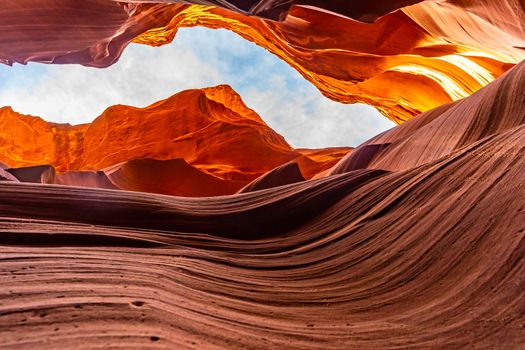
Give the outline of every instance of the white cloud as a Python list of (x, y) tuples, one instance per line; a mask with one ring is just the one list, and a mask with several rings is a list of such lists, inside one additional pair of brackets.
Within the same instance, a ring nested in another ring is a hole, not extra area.
[(221, 82), (220, 74), (214, 67), (201, 61), (191, 50), (175, 46), (169, 50), (159, 49), (157, 53), (151, 48), (133, 45), (126, 50), (120, 62), (104, 70), (73, 65), (47, 66), (44, 73), (31, 85), (16, 85), (14, 81), (0, 92), (0, 105), (11, 105), (17, 111), (41, 116), (47, 120), (59, 122), (80, 123), (91, 121), (110, 105), (117, 104), (126, 104), (138, 106), (145, 106), (185, 89), (217, 84)]
[(21, 113), (37, 115), (47, 120), (75, 124), (91, 121), (110, 105), (121, 104), (145, 106), (185, 89), (206, 87), (226, 83), (238, 91), (248, 105), (256, 111), (273, 128), (284, 136), (295, 147), (354, 146), (394, 125), (369, 106), (340, 104), (324, 97), (289, 66), (264, 50), (225, 30), (196, 29), (181, 29), (173, 44), (158, 48), (131, 45), (127, 48), (119, 62), (106, 69), (95, 69), (74, 65), (50, 66), (33, 64), (13, 68), (5, 67), (0, 68), (0, 106), (9, 105)]

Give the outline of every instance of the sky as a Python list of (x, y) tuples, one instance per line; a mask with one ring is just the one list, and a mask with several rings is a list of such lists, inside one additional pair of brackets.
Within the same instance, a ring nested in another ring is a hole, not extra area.
[(228, 31), (203, 28), (182, 28), (173, 43), (157, 48), (135, 44), (128, 46), (119, 61), (111, 67), (103, 69), (85, 67), (78, 65), (49, 65), (33, 63), (11, 67), (0, 65), (0, 106), (11, 106), (17, 112), (39, 116), (48, 121), (76, 124), (92, 121), (108, 107), (115, 104), (122, 104), (143, 107), (186, 89), (209, 87), (221, 84), (229, 84), (240, 94), (246, 104), (260, 115), (267, 124), (282, 135), (294, 147), (356, 146), (377, 134), (394, 126), (392, 122), (382, 116), (372, 107), (361, 104), (348, 105), (333, 101), (325, 97), (296, 71), (268, 51)]

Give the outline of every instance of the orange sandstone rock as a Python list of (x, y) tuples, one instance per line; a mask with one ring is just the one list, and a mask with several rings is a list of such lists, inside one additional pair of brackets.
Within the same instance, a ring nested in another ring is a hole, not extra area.
[(9, 63), (34, 61), (52, 63), (77, 63), (99, 67), (113, 64), (130, 41), (156, 46), (170, 43), (179, 27), (204, 26), (211, 28), (226, 28), (267, 49), (288, 63), (330, 98), (346, 103), (363, 102), (373, 105), (394, 122), (401, 123), (421, 112), (467, 96), (489, 83), (525, 57), (524, 26), (525, 11), (521, 0), (485, 0), (478, 2), (463, 0), (433, 1), (376, 1), (368, 3), (353, 1), (210, 1), (194, 0), (185, 2), (220, 5), (224, 8), (198, 5), (168, 4), (174, 1), (147, 1), (114, 2), (102, 0), (87, 0), (80, 6), (74, 0), (34, 0), (29, 3), (6, 0), (0, 10), (0, 28), (4, 34), (0, 40), (0, 62)]
[[(18, 180), (68, 185), (119, 189), (185, 196), (207, 196), (232, 194), (253, 180), (290, 161), (296, 162), (304, 178), (310, 178), (331, 167), (348, 152), (351, 148), (303, 149), (294, 150), (283, 137), (274, 131), (252, 110), (245, 105), (240, 96), (228, 86), (222, 85), (217, 87), (184, 91), (144, 108), (119, 105), (110, 107), (90, 124), (76, 125), (49, 123), (40, 118), (17, 113), (8, 107), (0, 109), (0, 151), (5, 162), (23, 177)], [(53, 166), (51, 177), (32, 174), (44, 164)]]
[(125, 190), (163, 194), (188, 197), (205, 197), (232, 194), (245, 185), (245, 181), (226, 180), (209, 174), (194, 167), (189, 164), (183, 159), (164, 160), (164, 161), (148, 159), (138, 159), (119, 164), (109, 168), (104, 171), (110, 182), (118, 188)]
[(4, 161), (13, 167), (47, 164), (53, 165), (58, 172), (88, 170), (100, 170), (113, 165), (131, 160), (146, 158), (160, 160), (182, 159), (199, 169), (216, 177), (240, 181), (246, 183), (281, 164), (299, 156), (286, 142), (283, 137), (268, 127), (254, 111), (245, 106), (240, 97), (228, 86), (184, 91), (144, 108), (119, 105), (110, 107), (92, 123), (74, 126), (63, 124), (48, 123), (40, 118), (18, 114), (8, 107), (0, 109), (0, 149)]
[(78, 158), (82, 152), (82, 137), (88, 126), (87, 124), (73, 126), (66, 124), (59, 124), (47, 122), (40, 118), (21, 114), (13, 111), (10, 107), (1, 107), (0, 112), (0, 149), (2, 160), (12, 167), (30, 166), (34, 165), (51, 164), (61, 171), (75, 168), (69, 164), (74, 164), (78, 162)]
[(96, 170), (129, 160), (146, 158), (160, 160), (167, 160), (181, 158), (196, 167), (222, 178), (248, 181), (299, 155), (287, 143), (283, 138), (264, 123), (256, 113), (244, 105), (240, 97), (228, 85), (198, 90), (187, 90), (145, 108), (116, 105), (109, 108), (87, 128), (83, 138), (83, 152), (76, 169)]
[[(162, 45), (172, 40), (178, 28), (198, 25), (213, 28), (226, 28), (267, 49), (288, 63), (319, 88), (323, 94), (335, 100), (347, 103), (362, 102), (375, 106), (384, 114), (395, 122), (400, 123), (421, 112), (467, 96), (498, 77), (514, 64), (525, 58), (523, 39), (525, 32), (519, 25), (507, 25), (500, 13), (495, 11), (498, 5), (487, 0), (487, 7), (483, 13), (488, 20), (477, 14), (478, 9), (466, 2), (440, 3), (427, 2), (413, 5), (380, 18), (375, 23), (362, 23), (336, 14), (310, 7), (293, 6), (284, 22), (274, 22), (259, 18), (246, 16), (218, 8), (199, 6), (183, 7), (179, 5), (164, 9), (162, 13), (173, 11), (173, 18), (168, 25), (151, 30), (138, 37), (133, 41), (151, 45)], [(518, 23), (525, 15), (524, 9), (512, 5), (516, 0), (507, 0), (506, 5), (516, 10), (506, 15), (510, 20)], [(451, 30), (445, 26), (450, 22), (454, 23)], [(466, 27), (461, 27), (464, 19), (467, 23)]]

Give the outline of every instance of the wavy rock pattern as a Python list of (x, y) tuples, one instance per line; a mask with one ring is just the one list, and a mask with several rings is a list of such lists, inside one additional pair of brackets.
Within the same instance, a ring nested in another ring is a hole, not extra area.
[(0, 167), (0, 181), (13, 181), (18, 182), (19, 180), (13, 175), (9, 172), (5, 170), (6, 169)]
[[(400, 123), (423, 111), (469, 95), (502, 74), (514, 64), (525, 58), (523, 21), (525, 14), (523, 3), (518, 0), (493, 1), (485, 0), (478, 6), (467, 0), (455, 0), (419, 3), (393, 11), (418, 1), (372, 2), (367, 3), (332, 1), (189, 1), (197, 3), (217, 4), (237, 12), (211, 6), (130, 2), (126, 3), (103, 0), (89, 0), (80, 7), (72, 0), (33, 0), (23, 4), (14, 0), (7, 0), (0, 10), (0, 29), (5, 33), (0, 41), (0, 62), (9, 63), (34, 61), (52, 63), (77, 63), (99, 67), (113, 64), (130, 41), (157, 46), (172, 41), (179, 27), (203, 26), (229, 29), (267, 49), (287, 62), (330, 98), (347, 103), (362, 102), (373, 105), (395, 122)], [(280, 22), (257, 17), (250, 17), (245, 14), (284, 19)], [(345, 15), (367, 22), (381, 16), (375, 23), (356, 22)]]
[[(0, 146), (1, 156), (12, 168), (6, 171), (13, 173), (18, 181), (129, 190), (183, 196), (197, 197), (233, 194), (257, 178), (288, 162), (294, 162), (299, 172), (298, 177), (303, 180), (324, 174), (352, 148), (342, 147), (319, 149), (293, 149), (283, 137), (267, 126), (257, 114), (246, 106), (238, 94), (225, 84), (211, 88), (187, 90), (144, 108), (119, 105), (110, 107), (100, 116), (90, 124), (76, 125), (49, 123), (40, 118), (18, 114), (8, 107), (0, 108)], [(280, 180), (274, 183), (284, 183)]]
[[(447, 155), (456, 150), (474, 143), (494, 134), (503, 132), (525, 123), (525, 60), (509, 72), (491, 84), (468, 98), (443, 106), (422, 114), (400, 126), (387, 131), (362, 144), (353, 152), (341, 160), (329, 173), (333, 174), (342, 173), (357, 169), (380, 169), (392, 171), (405, 170), (436, 160)], [(366, 164), (359, 161), (363, 152), (368, 153), (371, 147), (377, 148)]]
[[(517, 347), (522, 343), (525, 305), (523, 299), (525, 210), (522, 192), (514, 186), (525, 168), (524, 157), (510, 159), (501, 155), (525, 144), (525, 129), (521, 126), (443, 159), (407, 172), (390, 173), (359, 171), (239, 196), (195, 201), (121, 192), (10, 184), (0, 187), (3, 249), (1, 266), (3, 273), (0, 338), (3, 348), (74, 346), (81, 344), (96, 346), (144, 347), (153, 344), (161, 348), (327, 348), (398, 348)], [(39, 208), (27, 218), (28, 208)], [(488, 156), (496, 148), (499, 153)]]
[[(495, 26), (491, 25), (494, 41), (498, 41), (499, 36), (505, 34), (503, 44), (496, 48), (483, 42), (477, 42), (479, 31), (474, 33), (476, 37), (470, 40), (470, 30), (457, 39), (450, 33), (446, 36), (430, 35), (425, 27), (417, 23), (405, 13), (398, 11), (381, 18), (373, 24), (361, 23), (329, 13), (303, 7), (294, 7), (283, 22), (269, 22), (263, 19), (248, 17), (212, 7), (184, 7), (180, 6), (162, 11), (174, 11), (173, 19), (166, 27), (154, 29), (136, 38), (135, 42), (161, 46), (174, 38), (177, 28), (197, 25), (213, 28), (226, 28), (267, 49), (284, 60), (317, 86), (327, 97), (347, 103), (362, 102), (373, 105), (395, 122), (400, 123), (423, 111), (467, 96), (494, 79), (510, 67), (509, 63), (516, 63), (525, 57), (524, 51), (511, 45), (521, 45), (522, 38), (509, 36)], [(422, 11), (427, 19), (436, 17), (448, 22), (447, 13)], [(465, 16), (471, 15), (468, 11), (457, 5), (453, 10)], [(472, 26), (479, 26), (481, 22), (473, 22)]]
[(164, 160), (138, 159), (119, 164), (104, 170), (108, 179), (116, 188), (124, 190), (165, 194), (169, 195), (189, 197), (202, 197), (232, 194), (245, 185), (246, 181), (224, 179), (211, 175), (192, 166), (183, 159)]
[(68, 186), (89, 187), (108, 189), (119, 189), (108, 177), (104, 171), (73, 171), (59, 174), (55, 174), (53, 178), (46, 182), (42, 181), (41, 183), (64, 185)]
[[(365, 2), (353, 0), (245, 0), (243, 1), (235, 0), (149, 0), (150, 3), (186, 3), (216, 6), (246, 15), (279, 20), (285, 19), (292, 5), (301, 6), (313, 7), (320, 10), (345, 16), (364, 22), (378, 20), (376, 19), (402, 7), (420, 2), (422, 0), (376, 0), (373, 2)], [(137, 3), (142, 3), (145, 1), (137, 0), (119, 0), (120, 2)]]
[(305, 180), (301, 172), (299, 165), (296, 161), (291, 161), (272, 170), (254, 180), (239, 190), (239, 193), (246, 193), (285, 185), (300, 182)]
[[(4, 181), (0, 187), (0, 282), (0, 347), (8, 349), (74, 347), (229, 349), (246, 348), (331, 349), (520, 348), (524, 340), (525, 314), (525, 134), (523, 94), (524, 62), (473, 96), (428, 112), (375, 138), (339, 162), (337, 168), (357, 153), (360, 158), (353, 163), (370, 167), (390, 163), (389, 169), (357, 169), (330, 176), (237, 195), (193, 199), (131, 192)], [(418, 146), (417, 142), (431, 129), (434, 140)]]

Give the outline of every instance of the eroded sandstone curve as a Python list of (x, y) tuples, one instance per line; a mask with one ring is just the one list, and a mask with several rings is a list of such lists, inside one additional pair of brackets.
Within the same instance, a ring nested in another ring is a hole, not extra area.
[(333, 349), (358, 348), (424, 349), (473, 347), (501, 349), (518, 348), (523, 344), (525, 259), (525, 210), (523, 174), (525, 167), (525, 128), (522, 124), (460, 149), (447, 156), (406, 171), (361, 170), (235, 196), (200, 199), (187, 199), (129, 192), (29, 184), (7, 183), (0, 187), (0, 222), (2, 253), (0, 260), (0, 346), (7, 349), (74, 347), (170, 348), (193, 349), (242, 348)]
[[(91, 123), (72, 126), (68, 124), (50, 123), (40, 118), (16, 113), (9, 107), (0, 108), (0, 144), (3, 160), (12, 167), (48, 164), (53, 165), (59, 172), (85, 170), (101, 170), (110, 166), (135, 159), (145, 159), (168, 160), (180, 158), (218, 177), (250, 181), (263, 173), (300, 155), (277, 133), (267, 126), (258, 115), (244, 104), (240, 96), (228, 86), (222, 85), (210, 88), (187, 90), (143, 108), (121, 105), (110, 106)], [(256, 157), (264, 157), (264, 162), (259, 161)]]
[[(78, 186), (109, 188), (183, 196), (197, 197), (233, 194), (245, 185), (284, 164), (294, 161), (302, 179), (321, 176), (352, 149), (348, 147), (337, 147), (321, 149), (293, 149), (284, 138), (272, 129), (251, 109), (246, 106), (239, 95), (228, 85), (220, 85), (215, 87), (182, 91), (170, 97), (143, 108), (121, 105), (111, 106), (91, 123), (78, 125), (51, 123), (37, 117), (20, 114), (7, 107), (0, 108), (0, 159), (6, 163), (7, 173), (2, 177), (9, 180)], [(16, 180), (9, 176), (9, 172), (14, 173)]]
[[(0, 9), (0, 26), (5, 34), (0, 41), (0, 61), (6, 63), (33, 61), (51, 63), (77, 63), (99, 67), (113, 65), (130, 41), (156, 46), (170, 43), (179, 27), (203, 26), (229, 29), (265, 48), (288, 63), (330, 98), (346, 103), (363, 102), (374, 106), (395, 122), (400, 123), (423, 111), (468, 96), (500, 75), (525, 57), (524, 7), (520, 0), (493, 1), (485, 0), (475, 7), (471, 1), (464, 0), (414, 3), (414, 1), (384, 2), (358, 6), (343, 6), (340, 1), (306, 1), (302, 2), (274, 1), (197, 1), (223, 6), (223, 8), (201, 5), (168, 4), (90, 0), (79, 7), (73, 0), (59, 0), (51, 3), (44, 0), (32, 0), (25, 3), (9, 0)], [(375, 20), (368, 23), (350, 19)], [(282, 21), (274, 21), (264, 17), (276, 18)]]
[[(459, 348), (518, 349), (524, 344), (525, 310), (525, 61), (470, 96), (431, 110), (364, 143), (333, 167), (331, 175), (230, 196), (187, 198), (132, 192), (13, 181), (3, 182), (0, 187), (0, 348), (5, 349), (110, 348), (213, 349), (455, 349)], [(230, 125), (247, 125), (265, 132), (264, 147), (289, 150), (284, 141), (266, 129), (255, 113), (242, 105), (224, 88), (183, 92), (184, 100), (200, 102), (187, 122), (191, 133), (211, 126), (210, 120)], [(345, 149), (317, 150), (291, 150), (299, 156), (287, 162), (294, 172), (288, 179), (295, 180), (309, 171), (312, 163), (332, 164)], [(135, 112), (147, 119), (151, 112), (161, 121), (165, 111), (186, 107), (177, 103), (164, 110), (170, 99), (143, 109), (123, 108), (113, 117), (125, 124)], [(51, 166), (13, 170), (0, 163), (0, 177), (12, 172), (29, 180), (50, 176)], [(44, 130), (43, 143), (77, 129), (36, 120), (32, 130)], [(139, 160), (112, 168), (117, 172), (129, 165), (132, 174), (146, 162)], [(6, 123), (0, 129), (16, 124), (18, 116), (4, 108)], [(108, 175), (90, 171), (92, 182), (107, 184)], [(287, 169), (274, 169), (258, 180), (273, 185), (272, 175)], [(78, 142), (60, 146), (67, 150), (79, 149)], [(137, 184), (132, 175), (120, 183)], [(37, 142), (35, 150), (45, 146)]]
[[(333, 174), (342, 173), (358, 169), (381, 169), (391, 171), (397, 171), (406, 170), (441, 158), (459, 149), (471, 145), (495, 134), (504, 132), (525, 123), (525, 60), (494, 82), (478, 91), (470, 97), (433, 109), (395, 128), (386, 131), (368, 140), (342, 159), (328, 173)], [(514, 154), (506, 155), (512, 159)]]

